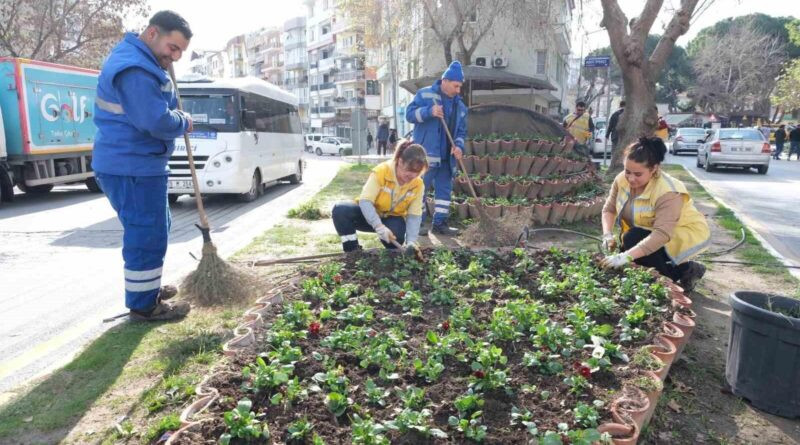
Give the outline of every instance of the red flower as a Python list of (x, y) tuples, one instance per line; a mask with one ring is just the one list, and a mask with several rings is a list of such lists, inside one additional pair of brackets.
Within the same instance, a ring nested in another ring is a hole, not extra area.
[(473, 376), (479, 379), (483, 379), (485, 377), (485, 373), (483, 371), (480, 370), (474, 371)]
[(315, 321), (310, 323), (308, 329), (309, 333), (315, 336), (319, 334), (321, 325), (320, 324), (320, 323)]
[(406, 295), (406, 291), (402, 290), (404, 291), (399, 291), (398, 294), (398, 299), (404, 299), (402, 298)]
[(341, 275), (338, 274), (333, 276), (333, 281), (338, 284), (339, 283), (343, 280), (342, 279)]
[(581, 362), (577, 361), (575, 361), (572, 366), (575, 371), (579, 371), (583, 366), (583, 365)]
[(441, 325), (442, 330), (446, 330), (445, 331), (449, 330), (450, 326), (450, 325), (449, 321), (445, 320)]
[(581, 366), (579, 371), (580, 375), (587, 379), (591, 377), (591, 370), (589, 367), (585, 366)]
[(375, 337), (377, 334), (375, 330), (369, 330), (367, 333), (368, 336), (371, 337)]

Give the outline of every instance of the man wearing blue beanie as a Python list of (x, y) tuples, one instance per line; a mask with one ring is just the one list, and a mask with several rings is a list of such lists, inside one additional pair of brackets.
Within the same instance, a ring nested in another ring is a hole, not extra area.
[[(434, 233), (451, 236), (457, 235), (459, 231), (448, 226), (447, 221), (449, 214), (453, 179), (457, 171), (457, 160), (461, 160), (467, 131), (467, 108), (459, 95), (464, 81), (464, 75), (460, 62), (454, 60), (439, 79), (431, 86), (418, 90), (412, 103), (407, 107), (406, 120), (414, 124), (413, 141), (423, 146), (427, 153), (429, 169), (423, 178), (426, 192), (432, 189), (434, 193), (435, 212), (432, 216), (432, 229)], [(450, 146), (444, 127), (446, 123), (456, 145)], [(424, 223), (420, 235), (427, 235), (427, 228)]]

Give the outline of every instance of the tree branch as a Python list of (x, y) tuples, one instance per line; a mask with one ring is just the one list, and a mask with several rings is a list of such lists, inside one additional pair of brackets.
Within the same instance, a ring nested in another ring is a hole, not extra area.
[(627, 29), (627, 18), (617, 2), (617, 0), (601, 0), (601, 4), (603, 9), (603, 17), (599, 25), (606, 29), (609, 36), (610, 44), (613, 52), (621, 68), (626, 68), (630, 66), (626, 54), (626, 48), (629, 41), (629, 37)]
[(676, 40), (688, 31), (692, 15), (699, 0), (682, 0), (680, 8), (674, 15), (649, 59), (650, 71), (655, 73), (660, 71), (663, 67), (674, 48)]

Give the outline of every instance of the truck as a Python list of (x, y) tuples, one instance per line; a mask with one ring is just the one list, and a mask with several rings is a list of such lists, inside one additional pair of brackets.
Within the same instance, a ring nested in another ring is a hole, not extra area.
[(26, 193), (48, 193), (55, 185), (84, 182), (90, 191), (100, 192), (91, 169), (91, 158), (96, 129), (93, 120), (93, 107), (95, 101), (98, 71), (94, 70), (20, 58), (0, 57), (0, 202), (14, 200), (14, 185)]

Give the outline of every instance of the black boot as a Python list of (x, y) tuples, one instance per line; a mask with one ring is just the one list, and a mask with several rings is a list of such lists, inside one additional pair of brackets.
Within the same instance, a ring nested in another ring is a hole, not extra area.
[(691, 292), (695, 288), (697, 284), (704, 275), (706, 271), (706, 267), (702, 264), (694, 261), (690, 261), (686, 270), (682, 275), (679, 283), (686, 293)]
[(435, 234), (453, 237), (460, 235), (460, 230), (450, 227), (445, 223), (433, 225), (432, 230)]

